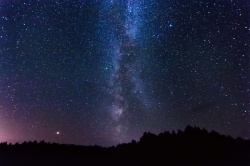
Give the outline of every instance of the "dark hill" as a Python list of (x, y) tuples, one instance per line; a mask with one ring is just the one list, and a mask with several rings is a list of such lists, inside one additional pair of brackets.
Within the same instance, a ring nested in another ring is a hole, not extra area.
[(223, 136), (214, 131), (210, 132), (210, 133), (203, 129), (187, 126), (185, 131), (171, 132), (173, 133), (165, 132), (158, 135), (150, 133), (144, 133), (139, 142), (132, 140), (132, 143), (120, 144), (115, 147), (104, 148), (99, 146), (90, 146), (64, 145), (52, 143), (39, 142), (25, 142), (21, 144), (15, 144), (13, 145), (5, 143), (0, 143), (0, 166), (19, 165), (42, 165), (46, 166), (53, 165), (165, 165), (169, 166), (176, 165), (191, 166), (195, 165), (199, 166), (203, 165), (234, 166), (250, 166), (250, 141), (239, 138), (235, 139), (229, 136)]

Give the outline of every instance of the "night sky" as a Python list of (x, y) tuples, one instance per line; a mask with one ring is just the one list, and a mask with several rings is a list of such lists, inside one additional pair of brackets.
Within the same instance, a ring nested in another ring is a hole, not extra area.
[(98, 145), (107, 146), (139, 139), (146, 130), (155, 133), (171, 130), (184, 129), (187, 125), (191, 125), (212, 130), (235, 137), (250, 138), (250, 31), (250, 2), (246, 0), (0, 0), (0, 142), (8, 141), (12, 143), (35, 140), (44, 140), (48, 142), (69, 143), (85, 145)]

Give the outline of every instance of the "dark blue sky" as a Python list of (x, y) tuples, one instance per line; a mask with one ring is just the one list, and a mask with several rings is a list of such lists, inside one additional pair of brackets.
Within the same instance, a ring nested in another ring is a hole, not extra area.
[(0, 5), (0, 141), (18, 142), (33, 140), (43, 140), (53, 142), (89, 145), (96, 144), (106, 146), (137, 139), (146, 131), (157, 133), (167, 130), (183, 129), (187, 125), (193, 125), (231, 135), (246, 138), (250, 138), (249, 101), (250, 82), (249, 77), (250, 34), (249, 15), (249, 3), (245, 0), (199, 0), (193, 1), (183, 0), (101, 0), (1, 0)]

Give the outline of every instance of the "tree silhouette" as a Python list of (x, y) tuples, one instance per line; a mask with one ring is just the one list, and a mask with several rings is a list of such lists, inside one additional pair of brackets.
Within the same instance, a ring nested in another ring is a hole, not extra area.
[(167, 131), (157, 135), (149, 132), (145, 132), (138, 142), (133, 140), (129, 143), (119, 144), (119, 145), (106, 148), (98, 146), (82, 146), (63, 144), (51, 143), (32, 141), (13, 144), (9, 144), (5, 142), (0, 143), (0, 165), (72, 165), (151, 165), (218, 165), (222, 166), (227, 165), (247, 166), (250, 165), (250, 141), (241, 138), (233, 139), (233, 137), (221, 135), (214, 131), (208, 132), (207, 130), (196, 127), (187, 126), (184, 131), (178, 130), (177, 132), (173, 131), (171, 133)]

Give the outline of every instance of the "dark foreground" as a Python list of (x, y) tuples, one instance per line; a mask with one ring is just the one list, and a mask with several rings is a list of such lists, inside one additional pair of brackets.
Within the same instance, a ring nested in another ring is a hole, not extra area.
[(159, 136), (149, 133), (144, 133), (139, 142), (133, 141), (131, 143), (118, 145), (116, 147), (104, 148), (97, 146), (83, 146), (52, 144), (43, 142), (37, 143), (36, 141), (32, 142), (25, 142), (21, 144), (9, 145), (6, 143), (0, 143), (0, 166), (17, 165), (15, 166), (32, 165), (36, 166), (39, 165), (47, 166), (54, 165), (110, 165), (162, 165), (170, 166), (175, 165), (191, 166), (195, 165), (200, 166), (250, 166), (250, 140), (234, 139), (228, 136), (223, 136), (213, 131), (209, 133), (205, 130), (188, 126), (183, 133), (181, 130), (176, 133), (165, 132), (158, 135)]

